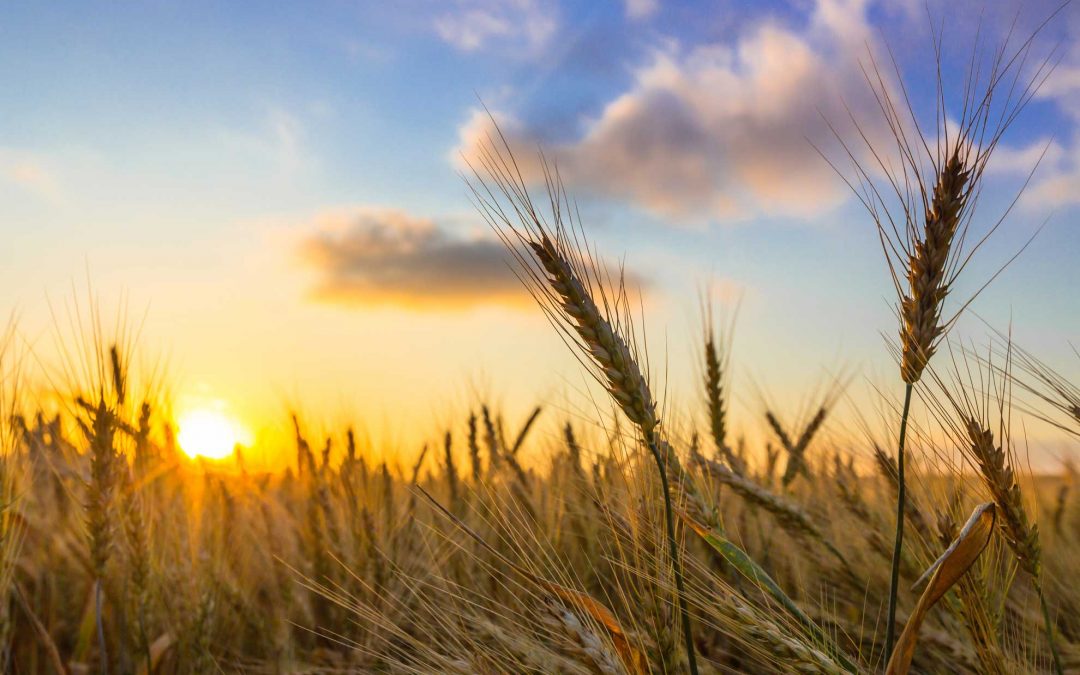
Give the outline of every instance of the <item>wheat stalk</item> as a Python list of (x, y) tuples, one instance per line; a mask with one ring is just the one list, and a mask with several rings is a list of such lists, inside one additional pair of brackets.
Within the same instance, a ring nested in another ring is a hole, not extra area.
[[(710, 429), (717, 455), (721, 457), (739, 475), (746, 475), (745, 462), (733, 452), (727, 441), (728, 427), (728, 406), (727, 399), (730, 394), (726, 387), (730, 362), (730, 336), (718, 336), (713, 324), (711, 307), (706, 313), (704, 347), (705, 375), (704, 380), (707, 409)], [(734, 324), (734, 318), (728, 323), (728, 334)]]
[[(620, 329), (620, 322), (631, 329), (625, 333), (632, 335), (632, 322), (625, 308), (625, 286), (620, 282), (611, 307), (597, 265), (586, 260), (587, 245), (575, 246), (584, 239), (571, 216), (563, 220), (563, 210), (570, 214), (569, 201), (556, 174), (544, 167), (553, 225), (549, 225), (533, 203), (506, 140), (502, 136), (501, 152), (490, 140), (479, 160), (494, 188), (474, 169), (475, 184), (471, 184), (477, 208), (499, 235), (520, 264), (527, 286), (562, 335), (585, 354), (592, 373), (638, 430), (654, 457), (663, 492), (670, 553), (676, 584), (685, 645), (691, 673), (698, 672), (672, 510), (668, 469), (672, 466), (676, 481), (682, 482), (681, 469), (673, 451), (658, 435), (659, 420), (653, 396), (637, 358)], [(594, 285), (606, 311), (602, 311), (593, 296)], [(502, 204), (507, 203), (515, 215), (511, 217)]]
[(984, 65), (976, 42), (962, 90), (963, 94), (958, 122), (950, 124), (944, 101), (941, 60), (942, 35), (934, 32), (933, 43), (938, 75), (934, 142), (927, 141), (905, 88), (900, 102), (872, 54), (864, 71), (884, 121), (893, 138), (895, 157), (875, 147), (858, 120), (853, 120), (872, 162), (861, 163), (851, 147), (837, 134), (857, 177), (846, 181), (867, 210), (875, 224), (899, 303), (900, 375), (906, 387), (898, 440), (898, 492), (895, 542), (890, 586), (886, 644), (887, 654), (891, 654), (894, 638), (899, 566), (903, 541), (905, 484), (904, 449), (913, 385), (919, 381), (940, 341), (975, 296), (970, 297), (949, 320), (942, 317), (943, 303), (967, 262), (999, 226), (1012, 207), (972, 245), (968, 245), (968, 232), (985, 169), (998, 143), (1054, 67), (1049, 56), (1033, 70), (1025, 68), (1034, 39), (1046, 25), (1049, 18), (1018, 46), (1010, 45), (1011, 32)]
[(117, 469), (115, 467), (117, 460), (113, 442), (114, 427), (112, 414), (102, 399), (92, 413), (89, 435), (91, 453), (91, 475), (86, 506), (91, 556), (91, 567), (94, 577), (94, 600), (100, 656), (100, 667), (103, 674), (107, 675), (109, 667), (102, 610), (104, 577), (113, 543), (111, 509)]

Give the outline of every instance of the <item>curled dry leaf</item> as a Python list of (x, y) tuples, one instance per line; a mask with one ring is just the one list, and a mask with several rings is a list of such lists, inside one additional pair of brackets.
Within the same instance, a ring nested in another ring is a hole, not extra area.
[(977, 506), (958, 536), (947, 549), (927, 570), (915, 584), (916, 588), (929, 579), (919, 600), (900, 636), (886, 670), (886, 675), (905, 675), (909, 670), (918, 638), (919, 630), (928, 612), (965, 573), (978, 558), (988, 544), (993, 533), (996, 516), (995, 503), (989, 502)]

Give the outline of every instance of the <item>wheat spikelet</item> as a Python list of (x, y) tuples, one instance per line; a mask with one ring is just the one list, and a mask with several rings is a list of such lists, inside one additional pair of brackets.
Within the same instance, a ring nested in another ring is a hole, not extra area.
[(626, 671), (620, 663), (617, 655), (613, 654), (609, 647), (589, 625), (581, 621), (577, 614), (556, 601), (552, 600), (545, 604), (550, 624), (557, 631), (569, 639), (573, 647), (572, 656), (589, 667), (590, 671), (604, 675), (625, 675)]
[(779, 439), (784, 450), (790, 453), (794, 446), (788, 434), (784, 429), (775, 415), (771, 410), (767, 410), (765, 414), (766, 420), (769, 426)]
[(489, 462), (488, 467), (489, 473), (493, 474), (497, 472), (501, 467), (503, 456), (501, 450), (497, 432), (488, 407), (486, 404), (481, 406), (482, 420), (484, 427), (484, 438), (488, 453)]
[(602, 314), (568, 261), (558, 250), (551, 238), (544, 234), (540, 240), (528, 244), (548, 276), (547, 280), (560, 300), (561, 308), (570, 319), (586, 350), (594, 359), (606, 382), (606, 388), (629, 419), (637, 425), (646, 439), (651, 436), (658, 423), (651, 392), (629, 347)]
[(444, 470), (450, 498), (451, 511), (456, 513), (459, 506), (459, 481), (457, 471), (453, 457), (452, 448), (452, 434), (448, 429), (444, 436)]
[(542, 407), (536, 406), (529, 416), (516, 437), (514, 443), (508, 449), (510, 455), (515, 457), (527, 438), (529, 433), (542, 411)]
[(932, 198), (925, 213), (922, 236), (915, 239), (906, 265), (907, 289), (900, 302), (901, 328), (901, 378), (908, 384), (917, 382), (935, 350), (937, 341), (945, 330), (941, 320), (941, 310), (949, 288), (947, 268), (954, 239), (959, 229), (969, 193), (968, 184), (973, 170), (965, 164), (957, 144), (941, 168), (932, 190)]
[(481, 468), (480, 453), (477, 438), (477, 419), (475, 414), (470, 414), (467, 425), (467, 442), (468, 446), (472, 478), (475, 485), (481, 481)]
[(993, 433), (972, 417), (965, 422), (972, 456), (975, 460), (981, 475), (997, 506), (1003, 535), (1016, 556), (1022, 568), (1034, 577), (1039, 577), (1041, 569), (1041, 547), (1037, 525), (1030, 523), (1024, 506), (1020, 487), (1016, 480), (1013, 470), (1006, 460), (1006, 454), (1000, 445), (995, 444)]
[(294, 433), (295, 442), (297, 454), (297, 471), (301, 477), (307, 473), (314, 473), (316, 469), (314, 456), (310, 446), (303, 434), (298, 416), (294, 413), (291, 417)]
[[(424, 444), (414, 464), (410, 475), (409, 484), (414, 485), (418, 484), (421, 469), (429, 451), (429, 444)], [(411, 524), (416, 508), (416, 494), (410, 493), (407, 510), (408, 514), (408, 520)]]
[(727, 370), (729, 355), (727, 348), (717, 337), (710, 321), (705, 334), (704, 354), (705, 358), (705, 383), (706, 402), (711, 434), (717, 454), (739, 475), (746, 475), (746, 463), (733, 452), (727, 442), (728, 410), (725, 387), (725, 374)]
[(771, 662), (783, 672), (837, 675), (848, 672), (843, 668), (825, 651), (783, 629), (762, 612), (756, 610), (736, 595), (729, 595), (729, 602), (724, 609), (724, 613), (734, 621), (747, 640), (765, 650)]
[(568, 421), (564, 428), (564, 437), (567, 449), (568, 457), (571, 468), (574, 474), (579, 481), (584, 484), (586, 480), (584, 469), (582, 465), (582, 452), (581, 447), (575, 436), (572, 426)]
[[(823, 424), (827, 414), (827, 406), (821, 406), (805, 427), (796, 441), (792, 445), (786, 434), (779, 435), (789, 453), (788, 461), (781, 479), (782, 486), (788, 486), (800, 473), (805, 477), (809, 478), (809, 471), (805, 455), (810, 442)], [(770, 424), (775, 430), (779, 430), (779, 424), (769, 413)]]
[(391, 475), (389, 467), (385, 460), (380, 462), (379, 471), (381, 504), (379, 510), (381, 512), (386, 529), (386, 531), (390, 531), (397, 519), (397, 511), (395, 499), (395, 481)]
[(766, 459), (761, 476), (761, 483), (768, 485), (773, 485), (775, 481), (775, 474), (780, 455), (781, 450), (771, 443), (767, 443), (765, 449)]
[[(1010, 44), (1011, 31), (984, 68), (977, 40), (963, 87), (959, 120), (953, 123), (945, 107), (946, 96), (935, 98), (936, 139), (927, 141), (906, 90), (902, 90), (905, 109), (898, 107), (893, 92), (872, 54), (866, 76), (884, 121), (895, 142), (894, 154), (877, 147), (856, 119), (854, 123), (874, 166), (864, 166), (850, 147), (837, 135), (857, 174), (854, 181), (845, 178), (874, 221), (898, 299), (900, 376), (906, 385), (898, 439), (898, 492), (895, 540), (890, 588), (886, 651), (893, 651), (899, 566), (903, 546), (905, 498), (904, 447), (913, 385), (920, 380), (942, 337), (974, 296), (949, 320), (942, 317), (943, 302), (972, 255), (1001, 224), (1000, 219), (965, 252), (968, 229), (987, 164), (1001, 138), (1052, 70), (1051, 56), (1032, 70), (1026, 64), (1035, 38), (1047, 23), (1043, 22), (1018, 48)], [(940, 61), (937, 68), (939, 93), (945, 89)], [(941, 35), (935, 35), (935, 55), (941, 59)]]
[(90, 541), (92, 570), (97, 578), (103, 578), (112, 545), (112, 529), (111, 510), (113, 490), (115, 485), (117, 460), (113, 442), (114, 428), (110, 411), (102, 400), (94, 411), (91, 422), (90, 448), (91, 452), (91, 476), (86, 506)]
[(353, 428), (351, 427), (346, 429), (346, 450), (345, 465), (351, 467), (357, 460), (357, 451), (355, 435)]
[(844, 555), (824, 534), (821, 530), (799, 506), (773, 493), (749, 479), (738, 476), (721, 464), (707, 460), (702, 460), (704, 468), (713, 476), (749, 503), (764, 509), (773, 515), (781, 526), (791, 534), (809, 537), (821, 543), (841, 564), (845, 572), (849, 574), (852, 580), (857, 582), (859, 578)]
[(726, 418), (727, 412), (722, 379), (723, 369), (715, 336), (711, 329), (706, 333), (705, 348), (705, 361), (706, 365), (705, 384), (709, 414), (711, 432), (718, 451), (726, 447), (727, 422)]

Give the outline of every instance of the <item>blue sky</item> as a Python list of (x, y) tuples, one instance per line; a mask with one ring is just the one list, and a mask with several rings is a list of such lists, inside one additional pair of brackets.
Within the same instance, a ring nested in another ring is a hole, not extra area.
[[(373, 426), (395, 427), (402, 406), (436, 425), (481, 389), (523, 409), (539, 396), (564, 407), (583, 382), (572, 358), (494, 263), (498, 251), (467, 198), (459, 158), (484, 123), (481, 100), (528, 155), (539, 143), (559, 162), (597, 248), (648, 281), (647, 323), (655, 362), (668, 360), (673, 399), (696, 404), (694, 351), (699, 289), (711, 281), (723, 297), (743, 296), (735, 353), (740, 413), (751, 428), (759, 416), (758, 384), (794, 406), (830, 371), (854, 370), (857, 383), (888, 383), (894, 373), (881, 334), (892, 335), (892, 293), (872, 223), (809, 144), (836, 153), (821, 119), (841, 117), (845, 103), (872, 125), (874, 112), (858, 63), (891, 47), (922, 119), (933, 114), (931, 39), (924, 3), (904, 0), (772, 2), (535, 2), (531, 0), (408, 1), (397, 3), (25, 3), (0, 9), (0, 211), (0, 310), (15, 313), (30, 342), (45, 351), (53, 308), (90, 282), (105, 308), (124, 298), (145, 321), (143, 347), (175, 364), (179, 392), (223, 399), (249, 417), (276, 415), (290, 399), (345, 415), (368, 414)], [(1070, 5), (1037, 38), (1035, 58), (1059, 45), (1059, 68), (1006, 136), (987, 177), (975, 231), (999, 215), (1044, 147), (1048, 151), (1023, 200), (960, 281), (955, 295), (973, 292), (1045, 222), (1039, 237), (974, 305), (979, 314), (1001, 328), (1011, 320), (1019, 341), (1068, 373), (1078, 369), (1068, 345), (1080, 332), (1080, 105), (1080, 7)], [(986, 35), (997, 41), (1019, 9), (1018, 36), (1053, 12), (1052, 2), (984, 3), (961, 1), (928, 6), (957, 46), (945, 49), (945, 79), (959, 83), (975, 25), (957, 18), (982, 14)], [(958, 333), (979, 339), (986, 331), (973, 320)]]

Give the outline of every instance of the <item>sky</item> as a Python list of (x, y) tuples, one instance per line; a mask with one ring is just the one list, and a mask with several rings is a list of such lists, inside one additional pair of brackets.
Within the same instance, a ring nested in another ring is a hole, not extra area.
[[(589, 414), (588, 379), (511, 272), (506, 253), (469, 200), (467, 162), (495, 119), (534, 179), (538, 147), (557, 164), (591, 242), (606, 262), (623, 265), (643, 290), (642, 312), (656, 384), (671, 408), (697, 415), (702, 292), (738, 311), (732, 364), (735, 425), (759, 428), (765, 398), (794, 417), (823, 382), (846, 375), (853, 406), (898, 387), (886, 340), (895, 334), (894, 293), (872, 220), (825, 159), (844, 160), (833, 132), (853, 140), (853, 118), (879, 143), (884, 129), (864, 73), (873, 58), (900, 73), (918, 119), (934, 126), (934, 26), (947, 34), (941, 68), (950, 92), (958, 92), (976, 32), (997, 45), (1015, 20), (1014, 42), (1054, 12), (1056, 2), (810, 0), (790, 2), (410, 0), (395, 3), (334, 1), (305, 3), (16, 3), (0, 10), (0, 315), (16, 316), (21, 336), (44, 364), (55, 358), (54, 335), (71, 308), (95, 303), (105, 316), (123, 310), (137, 327), (141, 362), (165, 365), (177, 405), (222, 405), (257, 433), (280, 427), (294, 406), (314, 425), (356, 424), (385, 447), (412, 448), (484, 398), (523, 418), (536, 403), (569, 417)], [(1080, 326), (1080, 4), (1062, 9), (1036, 37), (1025, 75), (1049, 54), (1058, 65), (1003, 138), (991, 162), (972, 229), (979, 233), (998, 220), (1030, 175), (1027, 189), (957, 283), (954, 297), (970, 296), (1025, 244), (1032, 242), (978, 298), (954, 335), (985, 343), (984, 320), (1068, 375), (1080, 370), (1074, 351)]]

